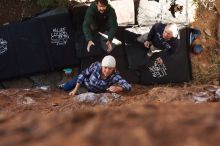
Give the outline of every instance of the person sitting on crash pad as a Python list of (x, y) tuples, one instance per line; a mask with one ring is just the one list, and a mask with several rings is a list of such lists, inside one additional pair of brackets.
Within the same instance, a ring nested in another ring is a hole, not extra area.
[(108, 38), (105, 44), (106, 44), (105, 48), (107, 52), (111, 52), (113, 50), (112, 41), (114, 37), (117, 30), (118, 25), (117, 22), (117, 17), (114, 8), (113, 9), (109, 3), (108, 5), (108, 0), (95, 0), (95, 2), (91, 3), (90, 7), (88, 7), (88, 8), (85, 15), (83, 25), (83, 32), (86, 39), (88, 43), (87, 46), (87, 51), (90, 52), (90, 48), (95, 45), (93, 39), (93, 35), (101, 32), (102, 33), (106, 33), (106, 31), (108, 31), (107, 34), (108, 34)]
[(76, 76), (71, 80), (64, 84), (63, 89), (66, 91), (73, 90), (68, 94), (74, 96), (77, 92), (79, 90), (80, 86), (87, 88), (89, 92), (101, 93), (106, 92), (112, 92), (117, 93), (123, 91), (130, 91), (131, 89), (131, 85), (125, 80), (121, 77), (119, 73), (116, 69), (116, 61), (114, 57), (110, 55), (103, 57), (101, 64), (100, 62), (96, 62), (86, 69), (80, 74)]
[(158, 64), (162, 64), (164, 59), (168, 56), (173, 55), (177, 47), (177, 43), (178, 29), (177, 25), (173, 23), (167, 24), (159, 23), (157, 23), (153, 25), (149, 33), (144, 34), (141, 36), (137, 38), (137, 41), (145, 44), (143, 45), (148, 49), (148, 53), (147, 54), (149, 57), (152, 56), (152, 50), (161, 50), (161, 57), (159, 57), (155, 60)]

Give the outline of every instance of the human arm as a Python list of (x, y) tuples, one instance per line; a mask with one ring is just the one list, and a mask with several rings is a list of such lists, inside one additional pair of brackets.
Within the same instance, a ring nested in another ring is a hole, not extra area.
[(117, 30), (118, 25), (117, 21), (117, 17), (115, 11), (112, 7), (109, 6), (108, 19), (108, 29), (109, 27), (108, 41), (112, 42), (113, 39)]
[(113, 79), (113, 85), (108, 88), (107, 90), (120, 92), (123, 91), (130, 91), (131, 89), (131, 85), (117, 73)]
[(93, 18), (95, 14), (95, 9), (93, 4), (91, 4), (91, 6), (87, 8), (86, 13), (84, 17), (83, 26), (83, 31), (85, 38), (88, 42), (92, 40), (92, 34), (91, 25), (93, 22)]
[(145, 42), (148, 41), (148, 42), (152, 42), (153, 39), (156, 34), (156, 27), (160, 24), (158, 23), (157, 23), (153, 25), (150, 30), (147, 37), (147, 41), (146, 39)]
[(84, 18), (83, 25), (83, 30), (84, 36), (88, 43), (87, 46), (87, 51), (90, 52), (90, 49), (92, 45), (95, 45), (93, 41), (92, 40), (92, 35), (91, 24), (93, 23), (92, 21), (94, 20), (92, 20), (94, 13), (94, 6), (90, 5), (92, 6), (88, 7)]
[(152, 42), (146, 41), (145, 40), (144, 45), (146, 48), (150, 49), (151, 43)]
[(96, 62), (92, 64), (87, 68), (81, 72), (82, 73), (78, 75), (77, 83), (83, 84), (83, 83), (85, 79), (85, 78), (89, 78), (94, 71), (98, 69), (96, 68), (99, 68), (100, 64), (99, 62)]
[(91, 45), (92, 46), (94, 46), (95, 45), (93, 41), (89, 40), (91, 41), (88, 41), (87, 47), (87, 51), (90, 52)]
[(110, 86), (108, 89), (107, 87), (107, 91), (116, 93), (124, 91), (122, 90), (124, 89), (120, 86), (116, 85), (114, 85)]
[(80, 84), (78, 82), (75, 87), (75, 88), (68, 94), (72, 96), (76, 95), (76, 93), (80, 87)]
[(153, 25), (149, 32), (147, 36), (147, 40), (145, 37), (146, 40), (144, 40), (144, 46), (149, 49), (150, 49), (151, 44), (152, 46), (152, 41), (154, 37), (156, 34), (156, 26), (159, 24), (157, 23)]

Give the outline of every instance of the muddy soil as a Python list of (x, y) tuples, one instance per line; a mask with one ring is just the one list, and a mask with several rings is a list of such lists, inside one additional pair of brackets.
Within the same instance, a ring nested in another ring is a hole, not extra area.
[(126, 145), (131, 146), (135, 145), (140, 146), (159, 146), (163, 145), (170, 146), (186, 146), (190, 145), (197, 146), (215, 146), (219, 145), (220, 125), (220, 105), (218, 100), (209, 100), (206, 102), (196, 103), (195, 96), (205, 92), (209, 92), (209, 96), (213, 96), (213, 89), (220, 89), (220, 87), (214, 86), (195, 86), (180, 84), (182, 85), (162, 86), (149, 86), (133, 85), (133, 90), (129, 93), (123, 93), (118, 100), (111, 100), (107, 103), (103, 104), (98, 103), (82, 102), (73, 97), (69, 96), (67, 92), (62, 91), (58, 89), (50, 89), (46, 90), (38, 89), (14, 89), (0, 90), (0, 146), (27, 146), (25, 145), (37, 146), (41, 145), (46, 146), (58, 146), (62, 145), (69, 146), (75, 145), (86, 146), (113, 146), (111, 145), (119, 146)]

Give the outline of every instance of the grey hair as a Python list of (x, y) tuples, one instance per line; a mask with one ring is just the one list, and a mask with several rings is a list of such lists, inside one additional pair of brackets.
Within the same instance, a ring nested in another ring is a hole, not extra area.
[(171, 23), (166, 26), (167, 27), (167, 31), (168, 29), (171, 33), (172, 32), (173, 37), (176, 38), (178, 35), (178, 27), (175, 23)]

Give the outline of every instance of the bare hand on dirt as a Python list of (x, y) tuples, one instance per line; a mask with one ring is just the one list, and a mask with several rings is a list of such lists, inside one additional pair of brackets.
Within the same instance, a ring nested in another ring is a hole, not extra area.
[(111, 92), (115, 92), (113, 93), (118, 92), (124, 91), (123, 90), (123, 88), (119, 86), (113, 86), (115, 85), (111, 86), (108, 88), (107, 87), (107, 91)]
[(113, 48), (112, 47), (112, 42), (111, 41), (107, 41), (106, 44), (107, 48), (107, 52), (110, 53), (111, 52)]
[(90, 47), (93, 45), (95, 45), (93, 41), (90, 40), (88, 43), (87, 47), (87, 51), (90, 52)]
[(72, 96), (76, 95), (77, 89), (73, 89), (69, 94), (71, 96)]

